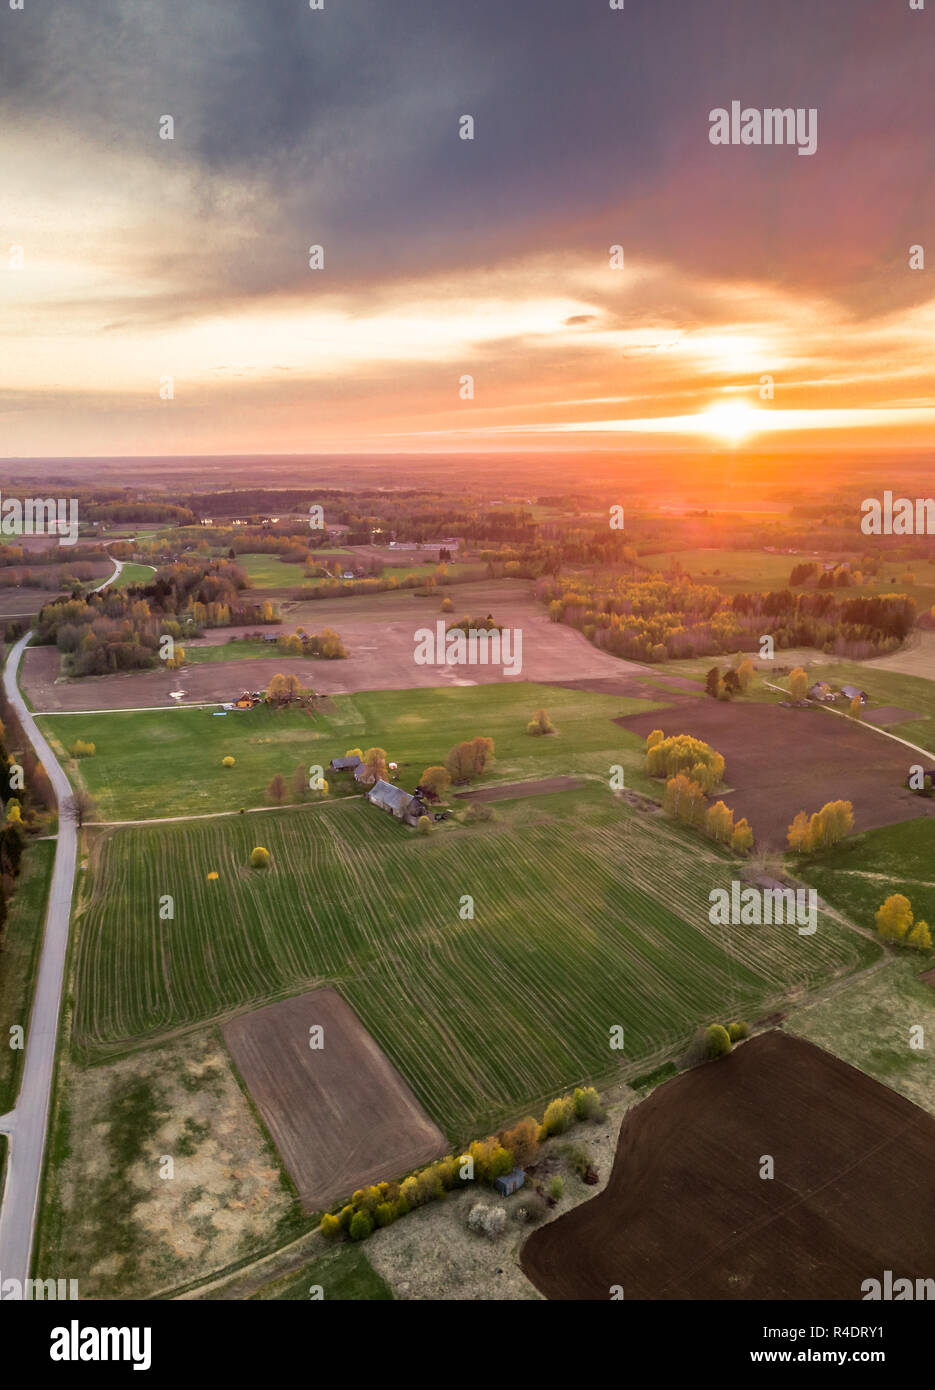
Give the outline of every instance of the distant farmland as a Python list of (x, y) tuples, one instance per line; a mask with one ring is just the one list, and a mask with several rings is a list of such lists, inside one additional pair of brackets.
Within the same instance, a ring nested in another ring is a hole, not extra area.
[[(90, 1059), (320, 985), (337, 986), (449, 1138), (459, 1140), (537, 1103), (582, 1078), (611, 1079), (621, 1066), (687, 1040), (701, 1021), (748, 1015), (789, 987), (858, 966), (880, 954), (875, 944), (823, 918), (814, 937), (800, 937), (793, 928), (712, 927), (708, 921), (709, 888), (727, 884), (735, 869), (701, 842), (690, 843), (660, 818), (629, 810), (601, 788), (503, 803), (496, 824), (471, 828), (448, 825), (422, 840), (359, 799), (301, 811), (109, 832), (95, 842), (89, 879), (90, 901), (80, 906), (75, 988), (74, 1042)], [(260, 842), (272, 852), (269, 872), (247, 869), (249, 851)], [(625, 1027), (626, 1055), (610, 1050), (610, 1028)], [(159, 921), (159, 897), (174, 897), (175, 919)], [(474, 897), (475, 920), (460, 920), (459, 905), (464, 894)]]

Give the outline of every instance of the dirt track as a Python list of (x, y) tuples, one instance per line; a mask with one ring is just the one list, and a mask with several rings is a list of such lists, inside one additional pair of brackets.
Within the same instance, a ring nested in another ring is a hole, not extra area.
[[(268, 1127), (307, 1210), (322, 1210), (362, 1185), (397, 1178), (447, 1151), (445, 1138), (422, 1109), (404, 1081), (349, 1006), (334, 990), (320, 989), (238, 1017), (223, 1028), (226, 1043)], [(310, 1048), (310, 1026), (323, 1028), (323, 1047)]]
[(582, 785), (582, 780), (574, 776), (558, 776), (490, 787), (474, 791), (455, 793), (456, 798), (472, 801), (486, 802), (534, 797), (540, 795), (572, 789)]
[[(930, 1177), (935, 1158), (935, 1119), (869, 1077), (802, 1039), (774, 1031), (755, 1037), (722, 1060), (706, 1064), (663, 1085), (624, 1118), (610, 1183), (600, 1195), (534, 1233), (523, 1247), (520, 1266), (549, 1299), (609, 1300), (612, 1286), (622, 1286), (626, 1299), (860, 1300), (862, 1282), (891, 1270), (894, 1277), (935, 1278), (935, 1194)], [(774, 1159), (774, 1177), (759, 1176), (765, 1155)]]
[(853, 803), (857, 832), (935, 813), (934, 803), (914, 795), (903, 784), (916, 756), (907, 748), (853, 722), (813, 708), (799, 710), (754, 703), (725, 703), (703, 698), (651, 713), (621, 718), (614, 722), (644, 736), (658, 726), (667, 735), (689, 733), (706, 741), (724, 756), (726, 763), (725, 785), (733, 789), (722, 796), (737, 818), (747, 816), (759, 846), (785, 847), (787, 829), (798, 811), (815, 812), (828, 800), (845, 799)]

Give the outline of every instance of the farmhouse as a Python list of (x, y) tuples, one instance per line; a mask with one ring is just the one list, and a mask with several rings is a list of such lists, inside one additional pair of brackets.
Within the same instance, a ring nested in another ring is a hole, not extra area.
[(353, 770), (353, 774), (356, 782), (363, 785), (369, 785), (377, 780), (371, 770), (362, 762), (358, 761)]
[(849, 700), (859, 698), (861, 704), (867, 703), (870, 697), (867, 692), (852, 685), (844, 685), (841, 689), (841, 694)]
[(502, 1196), (510, 1196), (525, 1184), (525, 1171), (520, 1168), (515, 1168), (509, 1174), (497, 1178), (494, 1183), (495, 1190)]
[(833, 702), (837, 697), (828, 684), (823, 682), (820, 682), (813, 685), (809, 690), (809, 697), (814, 700), (825, 702)]
[(411, 825), (417, 824), (419, 817), (425, 813), (425, 808), (419, 798), (388, 782), (378, 778), (373, 787), (366, 794), (368, 800), (382, 809), (389, 811), (397, 818)]
[(361, 765), (361, 761), (360, 755), (353, 755), (332, 759), (330, 763), (330, 770), (334, 772), (348, 771), (356, 768)]

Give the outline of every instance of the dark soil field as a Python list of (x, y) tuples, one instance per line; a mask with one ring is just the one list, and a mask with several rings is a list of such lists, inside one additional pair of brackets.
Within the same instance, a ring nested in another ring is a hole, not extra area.
[[(522, 1269), (541, 1292), (551, 1299), (608, 1301), (613, 1286), (622, 1286), (625, 1299), (860, 1300), (867, 1279), (935, 1277), (935, 1190), (930, 1179), (935, 1158), (935, 1118), (862, 1073), (804, 1040), (775, 1031), (757, 1036), (720, 1061), (705, 1064), (659, 1087), (624, 1119), (610, 1182), (601, 1194), (532, 1234), (521, 1252)], [(759, 1176), (766, 1155), (774, 1160), (774, 1178)]]
[(935, 814), (935, 802), (913, 795), (904, 785), (910, 765), (919, 758), (908, 748), (861, 727), (859, 723), (815, 709), (786, 709), (773, 704), (729, 703), (703, 698), (651, 713), (620, 718), (614, 722), (644, 736), (659, 727), (667, 736), (684, 732), (705, 740), (726, 759), (725, 785), (732, 790), (719, 795), (738, 817), (746, 816), (753, 829), (757, 846), (785, 847), (787, 829), (798, 811), (815, 812), (828, 800), (844, 799), (853, 802), (856, 832)]
[[(334, 990), (322, 989), (238, 1017), (224, 1027), (224, 1038), (308, 1211), (324, 1209), (363, 1185), (396, 1178), (448, 1151), (444, 1137), (422, 1110), (409, 1088), (348, 1005)], [(324, 1039), (320, 1049), (310, 1048), (310, 1027), (321, 1025)]]
[(862, 717), (865, 722), (884, 727), (890, 724), (897, 724), (921, 718), (918, 712), (905, 709), (895, 706), (885, 706), (868, 711), (864, 711)]

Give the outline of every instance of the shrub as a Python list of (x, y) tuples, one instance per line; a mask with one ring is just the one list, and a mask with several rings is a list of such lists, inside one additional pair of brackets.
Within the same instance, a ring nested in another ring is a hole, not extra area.
[(441, 611), (445, 613), (453, 611), (453, 605), (452, 601), (449, 597), (445, 597), (442, 602), (441, 607)]
[(728, 1054), (732, 1048), (731, 1039), (727, 1031), (722, 1025), (712, 1024), (705, 1031), (704, 1037), (706, 1053), (709, 1058), (716, 1058)]
[(514, 1220), (526, 1224), (537, 1224), (543, 1220), (547, 1212), (547, 1206), (543, 1198), (533, 1191), (525, 1192), (518, 1196), (512, 1212)]
[(341, 1223), (339, 1216), (327, 1213), (323, 1216), (320, 1227), (322, 1235), (328, 1238), (335, 1238), (342, 1230)]
[(467, 824), (484, 823), (496, 820), (497, 816), (493, 806), (488, 803), (478, 802), (471, 802), (463, 814), (463, 823)]
[(73, 757), (77, 758), (95, 756), (96, 752), (96, 747), (94, 742), (87, 742), (79, 738), (69, 751)]
[(567, 1095), (551, 1101), (546, 1109), (543, 1121), (543, 1130), (546, 1137), (563, 1133), (571, 1126), (575, 1117), (575, 1108), (573, 1099)]
[(604, 1118), (599, 1095), (594, 1087), (576, 1088), (573, 1095), (574, 1113), (577, 1120), (595, 1121)]
[(386, 1202), (382, 1202), (375, 1208), (375, 1215), (377, 1226), (384, 1227), (391, 1225), (397, 1219), (399, 1214), (396, 1203)]
[(749, 1025), (744, 1021), (737, 1021), (729, 1024), (727, 1030), (731, 1043), (733, 1043), (747, 1038), (749, 1034)]
[(269, 851), (263, 847), (258, 846), (253, 849), (250, 858), (250, 865), (254, 868), (264, 868), (268, 867), (270, 856)]
[(364, 1210), (357, 1210), (352, 1216), (349, 1227), (349, 1235), (352, 1240), (358, 1241), (367, 1239), (373, 1230), (373, 1223), (369, 1213)]
[(533, 1117), (525, 1117), (509, 1130), (503, 1132), (500, 1136), (502, 1144), (511, 1154), (515, 1166), (525, 1168), (535, 1160), (538, 1148), (539, 1134), (539, 1125)]
[(564, 1181), (561, 1176), (556, 1175), (551, 1181), (549, 1185), (549, 1194), (556, 1201), (560, 1200), (564, 1192)]
[(559, 1151), (567, 1160), (578, 1177), (583, 1178), (591, 1166), (591, 1160), (589, 1151), (584, 1145), (568, 1143), (562, 1146)]
[(483, 1203), (476, 1203), (470, 1210), (467, 1219), (469, 1229), (490, 1239), (498, 1239), (503, 1233), (506, 1226), (506, 1210), (500, 1206), (489, 1206)]
[(229, 768), (235, 766), (235, 760), (233, 756), (227, 755), (222, 760), (222, 766)]
[(418, 819), (417, 825), (419, 833), (424, 836), (429, 836), (432, 832), (434, 827), (432, 819), (427, 815), (421, 815)]
[(554, 733), (554, 727), (547, 712), (544, 708), (539, 708), (527, 725), (527, 733), (535, 735), (544, 735)]

